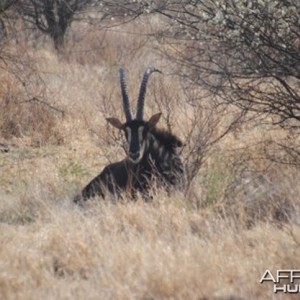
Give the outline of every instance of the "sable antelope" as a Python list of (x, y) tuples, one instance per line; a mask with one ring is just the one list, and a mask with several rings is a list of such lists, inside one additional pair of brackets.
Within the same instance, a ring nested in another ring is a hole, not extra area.
[(119, 71), (122, 98), (126, 121), (124, 124), (118, 118), (107, 118), (106, 120), (113, 126), (124, 132), (127, 142), (127, 157), (121, 161), (107, 165), (100, 174), (91, 181), (73, 201), (77, 203), (92, 197), (99, 196), (104, 198), (107, 191), (118, 197), (120, 196), (122, 191), (130, 191), (130, 196), (134, 198), (138, 191), (147, 199), (147, 193), (153, 181), (162, 184), (168, 189), (172, 186), (180, 186), (183, 182), (183, 166), (177, 149), (182, 146), (182, 142), (174, 135), (167, 131), (159, 129), (155, 127), (161, 117), (161, 113), (154, 114), (148, 121), (143, 120), (144, 101), (148, 79), (153, 72), (162, 72), (152, 67), (150, 67), (145, 70), (141, 84), (137, 103), (136, 116), (134, 120), (131, 114), (125, 78), (125, 73), (122, 67)]

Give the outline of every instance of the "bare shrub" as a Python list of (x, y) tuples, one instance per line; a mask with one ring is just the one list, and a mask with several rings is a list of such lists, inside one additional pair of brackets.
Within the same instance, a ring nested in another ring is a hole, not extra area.
[[(46, 95), (46, 86), (34, 64), (34, 62), (26, 50), (21, 47), (11, 51), (10, 56), (2, 62), (2, 66), (5, 70), (2, 75), (1, 81), (0, 98), (0, 135), (2, 139), (9, 140), (14, 138), (24, 138), (28, 140), (31, 145), (38, 146), (47, 143), (53, 143), (58, 144), (62, 142), (62, 138), (57, 129), (57, 120), (63, 116), (63, 111), (51, 104)], [(22, 51), (23, 57), (19, 56)]]
[(244, 226), (248, 228), (256, 226), (261, 222), (270, 222), (280, 226), (287, 222), (292, 222), (297, 218), (299, 207), (298, 199), (295, 196), (295, 191), (299, 189), (295, 183), (299, 179), (299, 175), (293, 166), (289, 167), (269, 161), (264, 157), (264, 143), (236, 150), (220, 148), (218, 151), (213, 151), (208, 159), (201, 168), (197, 182), (197, 187), (198, 193), (194, 194), (194, 201), (199, 209), (211, 210), (224, 219), (229, 220), (237, 226)]
[(55, 133), (52, 131), (55, 126), (55, 119), (49, 110), (43, 105), (34, 100), (26, 102), (21, 102), (16, 93), (16, 89), (14, 85), (13, 92), (11, 89), (6, 91), (1, 100), (1, 116), (0, 129), (1, 135), (4, 139), (8, 140), (14, 137), (31, 137), (33, 145), (39, 145), (44, 144), (49, 141), (53, 140)]

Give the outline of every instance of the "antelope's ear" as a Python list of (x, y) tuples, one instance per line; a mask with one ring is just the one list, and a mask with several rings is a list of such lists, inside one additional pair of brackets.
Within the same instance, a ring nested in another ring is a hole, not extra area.
[(122, 123), (121, 123), (119, 119), (115, 118), (106, 118), (107, 121), (113, 126), (119, 129), (123, 129), (124, 127)]
[(163, 113), (156, 113), (158, 114), (155, 114), (149, 119), (148, 124), (151, 126), (149, 127), (154, 127), (158, 122), (159, 121), (162, 114)]

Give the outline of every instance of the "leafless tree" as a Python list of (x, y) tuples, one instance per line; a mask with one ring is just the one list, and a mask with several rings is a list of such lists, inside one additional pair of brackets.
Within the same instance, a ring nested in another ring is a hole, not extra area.
[(130, 1), (123, 0), (119, 1), (114, 0), (110, 1), (90, 0), (32, 0), (16, 1), (11, 0), (12, 6), (10, 19), (22, 16), (24, 23), (30, 25), (30, 30), (38, 29), (42, 33), (48, 35), (53, 41), (56, 49), (61, 49), (64, 44), (66, 34), (73, 21), (81, 21), (90, 23), (93, 25), (97, 25), (107, 19), (118, 21), (113, 25), (118, 25), (119, 21), (124, 22), (128, 22), (135, 18), (143, 13), (139, 5)]
[(166, 54), (178, 63), (181, 75), (219, 95), (224, 101), (235, 105), (247, 112), (255, 112), (260, 115), (271, 116), (274, 123), (284, 125), (299, 127), (300, 115), (300, 96), (298, 91), (300, 76), (300, 27), (299, 22), (300, 4), (297, 0), (281, 1), (265, 1), (253, 0), (249, 1), (227, 0), (216, 1), (208, 0), (190, 1), (192, 0), (178, 1), (143, 1), (144, 9), (161, 14), (170, 21), (163, 31), (164, 42), (168, 41), (170, 46)]
[(85, 9), (95, 1), (89, 0), (25, 0), (23, 1), (17, 1), (14, 6), (14, 12), (19, 16), (23, 17), (25, 24), (28, 23), (32, 25), (32, 28), (36, 28), (46, 35), (50, 36), (54, 43), (55, 48), (59, 49), (63, 46), (66, 32), (76, 16), (85, 11)]
[[(186, 0), (182, 1), (172, 0), (158, 0), (148, 1), (139, 1), (140, 9), (149, 14), (159, 14), (164, 17), (165, 22), (159, 33), (154, 33), (162, 44), (166, 56), (173, 61), (178, 74), (192, 85), (202, 87), (217, 97), (219, 105), (233, 105), (239, 108), (244, 117), (255, 118), (260, 121), (284, 128), (291, 135), (298, 135), (300, 128), (300, 95), (299, 91), (300, 79), (300, 2), (296, 0), (275, 1), (263, 0)], [(287, 154), (287, 146), (291, 154), (299, 153), (293, 145), (285, 145), (282, 149)]]

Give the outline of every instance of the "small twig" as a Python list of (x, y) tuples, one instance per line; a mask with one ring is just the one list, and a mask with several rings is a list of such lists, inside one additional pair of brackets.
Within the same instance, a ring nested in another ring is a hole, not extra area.
[(40, 99), (36, 97), (33, 97), (33, 98), (26, 100), (20, 102), (20, 103), (24, 103), (37, 102), (44, 105), (57, 112), (61, 113), (64, 118), (65, 114), (65, 111), (56, 107), (51, 105), (45, 101)]

